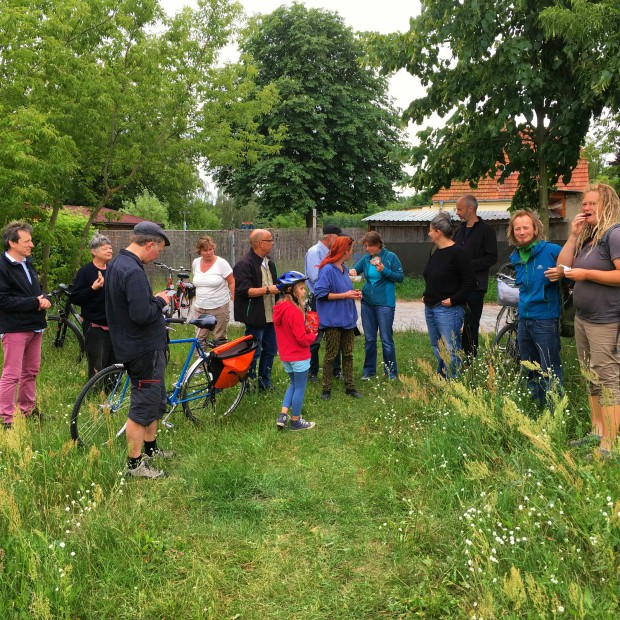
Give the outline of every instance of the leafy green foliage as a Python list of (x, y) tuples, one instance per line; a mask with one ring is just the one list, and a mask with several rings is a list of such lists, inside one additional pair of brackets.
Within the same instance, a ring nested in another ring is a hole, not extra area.
[(148, 189), (144, 189), (142, 193), (136, 197), (133, 201), (124, 201), (121, 212), (151, 220), (160, 223), (166, 228), (169, 222), (168, 213), (168, 205), (162, 202), (154, 195), (150, 193)]
[(271, 14), (256, 18), (241, 42), (241, 48), (257, 69), (255, 83), (262, 88), (272, 86), (277, 89), (279, 100), (268, 114), (261, 115), (257, 131), (267, 140), (275, 133), (285, 131), (277, 153), (233, 165), (222, 166), (216, 173), (217, 182), (236, 200), (255, 198), (264, 217), (296, 211), (309, 221), (313, 207), (321, 215), (338, 211), (353, 213), (365, 209), (368, 203), (384, 204), (393, 197), (392, 185), (402, 178), (398, 152), (402, 145), (399, 130), (399, 120), (388, 102), (386, 82), (362, 63), (363, 50), (358, 39), (336, 14), (295, 4), (290, 7), (281, 7)]
[(412, 184), (419, 189), (449, 187), (452, 180), (470, 180), (473, 188), (480, 178), (500, 171), (502, 181), (514, 172), (519, 172), (519, 187), (513, 206), (538, 206), (544, 221), (548, 221), (548, 190), (560, 179), (567, 183), (578, 160), (591, 116), (602, 111), (603, 98), (591, 88), (589, 64), (598, 54), (591, 44), (578, 44), (547, 36), (540, 23), (540, 12), (557, 1), (468, 0), (458, 3), (447, 0), (424, 0), (421, 15), (412, 20), (407, 34), (369, 35), (373, 56), (387, 72), (403, 68), (420, 79), (427, 90), (425, 96), (411, 102), (405, 113), (406, 118), (422, 124), (434, 112), (446, 120), (441, 128), (426, 128), (418, 134), (419, 144), (412, 149), (411, 163), (416, 166)]
[(544, 9), (541, 14), (541, 22), (551, 36), (563, 37), (567, 42), (577, 46), (586, 46), (593, 51), (588, 60), (587, 74), (592, 89), (606, 98), (607, 103), (617, 111), (620, 107), (620, 86), (616, 77), (620, 71), (620, 9), (617, 0), (573, 0), (569, 2), (556, 2)]

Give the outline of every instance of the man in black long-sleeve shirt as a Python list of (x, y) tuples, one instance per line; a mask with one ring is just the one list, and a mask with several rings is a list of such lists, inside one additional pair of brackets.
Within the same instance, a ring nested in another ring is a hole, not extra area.
[(484, 297), (488, 287), (488, 278), (489, 268), (497, 263), (498, 255), (497, 241), (494, 229), (483, 221), (477, 214), (478, 204), (477, 200), (472, 194), (466, 194), (456, 201), (456, 212), (462, 223), (455, 232), (453, 238), (454, 242), (465, 251), (472, 263), (476, 279), (476, 284), (473, 290), (468, 294), (467, 303), (469, 310), (466, 314), (464, 319), (462, 343), (465, 354), (470, 358), (475, 357), (477, 353), (479, 333), (479, 325), (483, 307)]
[(163, 415), (166, 408), (165, 376), (167, 337), (163, 309), (168, 303), (167, 291), (163, 291), (154, 296), (143, 266), (157, 259), (164, 246), (170, 246), (168, 238), (157, 224), (150, 222), (141, 222), (134, 227), (134, 236), (129, 246), (123, 250), (112, 260), (107, 269), (105, 292), (105, 304), (111, 340), (117, 360), (123, 363), (131, 379), (130, 405), (125, 433), (128, 446), (128, 474), (135, 477), (158, 478), (165, 477), (165, 472), (151, 467), (147, 462), (154, 456), (166, 457), (173, 454), (159, 449), (156, 442), (158, 421)]

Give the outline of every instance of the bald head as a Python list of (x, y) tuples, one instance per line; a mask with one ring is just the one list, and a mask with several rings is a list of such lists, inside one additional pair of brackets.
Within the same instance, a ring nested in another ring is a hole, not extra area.
[(472, 194), (466, 194), (458, 199), (456, 203), (456, 214), (462, 221), (466, 222), (467, 226), (472, 226), (478, 219), (477, 215), (478, 201)]
[(250, 234), (249, 239), (251, 247), (255, 253), (262, 257), (266, 256), (270, 253), (273, 246), (273, 236), (267, 229), (255, 229)]

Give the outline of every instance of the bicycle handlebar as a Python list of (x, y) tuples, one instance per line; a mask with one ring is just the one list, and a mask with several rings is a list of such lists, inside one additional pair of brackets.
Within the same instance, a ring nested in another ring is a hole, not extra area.
[(187, 268), (181, 266), (181, 267), (177, 268), (173, 268), (161, 262), (157, 261), (153, 261), (153, 264), (158, 267), (175, 273), (183, 271), (187, 271)]
[(186, 319), (181, 317), (165, 317), (166, 324), (167, 323), (182, 324), (186, 324)]

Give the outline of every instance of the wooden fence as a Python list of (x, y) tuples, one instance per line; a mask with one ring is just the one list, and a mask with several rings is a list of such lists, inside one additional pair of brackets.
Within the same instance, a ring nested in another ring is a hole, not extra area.
[[(198, 231), (187, 231), (171, 230), (165, 231), (172, 244), (161, 252), (159, 261), (176, 268), (183, 267), (189, 269), (193, 260), (198, 256), (195, 249), (196, 242), (201, 235), (209, 235), (215, 242), (217, 255), (225, 259), (233, 266), (249, 249), (249, 230), (234, 229), (236, 230)], [(288, 228), (286, 229), (269, 229), (275, 240), (271, 255), (276, 263), (279, 273), (294, 269), (304, 272), (305, 255), (308, 249), (318, 241), (321, 232), (303, 228)], [(119, 230), (101, 230), (111, 241), (115, 252), (129, 244), (133, 231)], [(343, 233), (352, 237), (357, 241), (365, 234), (367, 228), (344, 228)], [(147, 265), (147, 272), (151, 278), (161, 278), (161, 271), (153, 265)], [(356, 244), (356, 254), (361, 254), (362, 248)]]

